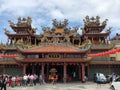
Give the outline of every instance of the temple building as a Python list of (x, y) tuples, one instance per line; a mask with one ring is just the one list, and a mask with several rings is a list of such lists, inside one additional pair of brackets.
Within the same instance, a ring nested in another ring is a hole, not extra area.
[[(73, 81), (75, 80), (84, 81), (84, 76), (88, 76), (89, 80), (93, 80), (94, 74), (94, 73), (99, 72), (106, 74), (109, 74), (113, 72), (119, 72), (118, 68), (120, 67), (120, 63), (116, 60), (111, 60), (110, 56), (105, 56), (93, 58), (92, 57), (88, 57), (88, 54), (93, 53), (97, 53), (107, 51), (113, 49), (115, 45), (107, 40), (111, 32), (110, 31), (111, 28), (108, 28), (103, 34), (102, 32), (105, 28), (107, 24), (107, 19), (105, 19), (102, 23), (99, 16), (93, 17), (86, 16), (84, 20), (84, 27), (81, 28), (82, 32), (81, 36), (78, 32), (79, 27), (71, 27), (73, 28), (68, 27), (68, 21), (69, 20), (65, 19), (62, 21), (58, 21), (54, 19), (52, 24), (53, 28), (47, 27), (42, 27), (42, 33), (40, 34), (36, 34), (37, 28), (33, 28), (31, 24), (33, 20), (29, 17), (27, 18), (23, 18), (19, 17), (17, 23), (15, 23), (11, 21), (9, 21), (10, 25), (10, 27), (14, 30), (15, 34), (11, 34), (9, 30), (5, 29), (5, 33), (8, 37), (8, 41), (5, 45), (1, 43), (0, 48), (1, 57), (0, 60), (0, 73), (5, 73), (13, 75), (32, 74), (34, 73), (38, 75), (42, 74), (42, 75), (46, 77), (46, 80), (49, 80), (52, 76), (56, 74), (58, 77), (58, 81)], [(17, 53), (17, 57), (14, 58), (14, 57)]]

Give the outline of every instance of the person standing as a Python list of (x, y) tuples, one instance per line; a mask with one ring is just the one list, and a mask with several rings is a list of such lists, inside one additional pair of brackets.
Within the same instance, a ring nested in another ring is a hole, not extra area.
[(35, 73), (34, 76), (34, 81), (33, 79), (34, 85), (36, 85), (37, 79), (38, 77)]
[(28, 75), (27, 77), (26, 73), (23, 77), (23, 80), (24, 84), (22, 85), (27, 86)]
[(2, 79), (1, 90), (3, 90), (4, 87), (4, 90), (6, 90), (6, 85), (8, 80), (7, 76), (3, 75), (2, 74)]
[(57, 76), (56, 74), (53, 78), (53, 85), (56, 84), (57, 80)]
[(97, 75), (97, 87), (99, 84), (101, 88), (101, 78), (99, 72)]
[(32, 74), (31, 73), (30, 80), (30, 86), (33, 86), (34, 75)]
[(40, 85), (43, 84), (43, 78), (41, 74), (40, 73), (39, 80)]

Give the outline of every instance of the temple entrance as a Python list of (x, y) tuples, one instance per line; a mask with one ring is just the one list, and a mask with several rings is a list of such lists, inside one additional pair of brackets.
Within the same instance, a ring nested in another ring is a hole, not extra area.
[(35, 74), (39, 76), (41, 73), (41, 65), (35, 64), (37, 65), (32, 65), (28, 64), (26, 68), (26, 72), (27, 76), (28, 74), (32, 75), (30, 74)]
[(48, 81), (54, 77), (52, 76), (55, 76), (56, 74), (57, 78), (57, 82), (58, 80), (59, 82), (63, 80), (63, 66), (61, 65), (45, 65), (45, 71), (44, 69), (45, 72), (44, 73), (48, 80)]
[[(28, 64), (26, 68), (26, 74), (35, 74), (39, 76), (41, 73), (42, 75), (42, 71), (44, 73), (44, 77), (45, 81), (51, 81), (49, 80), (53, 77), (50, 77), (56, 75), (58, 80), (56, 81), (60, 82), (63, 82), (64, 74), (66, 71), (66, 77), (67, 75), (66, 80), (67, 82), (72, 81), (82, 81), (84, 76), (84, 75), (88, 77), (88, 66), (84, 65), (86, 64), (78, 64), (74, 63), (72, 64), (70, 63), (66, 65), (66, 70), (64, 69), (64, 65), (62, 62), (61, 64), (53, 63), (52, 64), (46, 63), (48, 64), (44, 64), (43, 68), (45, 69), (42, 69), (42, 64), (33, 64), (35, 65)], [(81, 66), (83, 65), (83, 67)]]
[(67, 65), (67, 75), (68, 79), (67, 77), (68, 81), (77, 81), (81, 80), (81, 66), (75, 65)]

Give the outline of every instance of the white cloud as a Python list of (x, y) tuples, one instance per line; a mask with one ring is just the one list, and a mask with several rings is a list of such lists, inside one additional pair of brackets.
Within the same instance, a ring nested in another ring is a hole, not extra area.
[[(33, 26), (37, 26), (38, 29), (42, 29), (39, 27), (43, 25), (50, 26), (51, 26), (51, 20), (55, 18), (59, 20), (63, 20), (65, 18), (70, 19), (68, 20), (75, 23), (76, 22), (84, 23), (83, 22), (83, 20), (86, 15), (93, 16), (99, 15), (101, 17), (101, 21), (102, 21), (107, 18), (109, 19), (107, 27), (113, 27), (113, 29), (117, 29), (120, 28), (120, 22), (119, 24), (120, 18), (120, 12), (119, 14), (120, 8), (120, 4), (119, 0), (89, 0), (91, 1), (85, 0), (44, 0), (46, 1), (42, 0), (0, 0), (0, 17), (2, 16), (4, 18), (0, 18), (2, 19), (7, 21), (9, 21), (5, 19), (8, 19), (7, 16), (12, 17), (9, 19), (13, 18), (17, 19), (18, 16), (24, 17), (31, 16), (33, 20)], [(118, 31), (116, 30), (112, 31), (115, 33)], [(8, 22), (5, 23), (8, 24)], [(6, 14), (6, 18), (5, 16)]]

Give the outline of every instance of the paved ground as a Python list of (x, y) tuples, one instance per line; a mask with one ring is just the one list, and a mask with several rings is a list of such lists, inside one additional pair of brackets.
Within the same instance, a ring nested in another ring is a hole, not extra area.
[(37, 84), (38, 85), (31, 87), (33, 86), (22, 87), (24, 86), (18, 87), (13, 87), (15, 88), (7, 87), (7, 90), (111, 90), (109, 89), (110, 85), (108, 84), (101, 84), (101, 87), (99, 84), (97, 87), (97, 84), (92, 82), (80, 83), (82, 82), (77, 82), (75, 83), (65, 83), (67, 84), (61, 83), (57, 83), (56, 85), (48, 84), (41, 85)]

